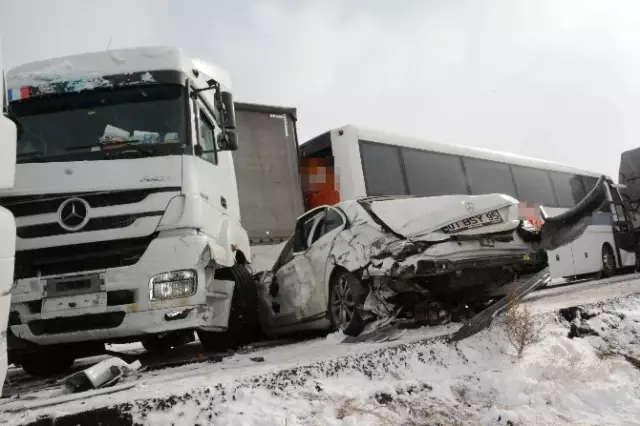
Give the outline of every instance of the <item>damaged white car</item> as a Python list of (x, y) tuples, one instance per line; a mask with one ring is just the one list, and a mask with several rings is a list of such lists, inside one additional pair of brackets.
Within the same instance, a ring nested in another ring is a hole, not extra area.
[(359, 335), (367, 323), (382, 318), (408, 318), (428, 324), (442, 323), (481, 308), (488, 300), (504, 294), (505, 285), (516, 278), (536, 273), (547, 266), (545, 250), (561, 246), (580, 236), (586, 227), (586, 220), (605, 200), (604, 177), (574, 209), (559, 217), (547, 218), (540, 231), (520, 217), (518, 200), (503, 194), (421, 197), (368, 197), (313, 209), (298, 219), (295, 233), (283, 248), (271, 270), (255, 275), (259, 285), (263, 329), (268, 336), (309, 329), (342, 329), (346, 335)]

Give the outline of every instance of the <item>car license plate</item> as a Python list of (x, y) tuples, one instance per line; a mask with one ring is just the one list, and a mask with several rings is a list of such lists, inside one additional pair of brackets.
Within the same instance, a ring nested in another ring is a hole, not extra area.
[(500, 223), (503, 221), (497, 210), (493, 210), (488, 212), (468, 217), (448, 225), (442, 228), (442, 231), (449, 234), (480, 227)]
[(43, 319), (65, 316), (73, 316), (82, 314), (101, 313), (106, 310), (107, 302), (107, 292), (96, 293), (80, 294), (71, 296), (53, 297), (43, 299), (41, 314)]

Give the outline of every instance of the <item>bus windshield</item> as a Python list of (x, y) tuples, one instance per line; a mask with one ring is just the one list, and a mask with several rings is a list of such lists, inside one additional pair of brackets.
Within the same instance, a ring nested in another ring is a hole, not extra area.
[(130, 147), (139, 148), (126, 150), (137, 154), (132, 157), (181, 154), (183, 150), (181, 145), (186, 144), (186, 106), (183, 87), (179, 85), (164, 84), (142, 87), (131, 87), (31, 98), (10, 104), (10, 114), (15, 118), (22, 130), (17, 147), (17, 163), (73, 161), (119, 158), (117, 148)]

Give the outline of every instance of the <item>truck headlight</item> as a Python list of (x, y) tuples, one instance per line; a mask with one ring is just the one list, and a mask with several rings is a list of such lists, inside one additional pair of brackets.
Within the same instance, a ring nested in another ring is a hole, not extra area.
[(154, 276), (150, 280), (150, 300), (162, 300), (193, 296), (197, 289), (197, 273), (193, 270), (179, 270), (159, 274)]

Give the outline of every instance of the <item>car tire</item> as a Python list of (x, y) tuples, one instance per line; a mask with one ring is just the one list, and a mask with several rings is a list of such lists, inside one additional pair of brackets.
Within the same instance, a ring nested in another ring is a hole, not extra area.
[(256, 338), (259, 328), (258, 295), (254, 280), (245, 266), (237, 263), (232, 267), (220, 269), (216, 273), (216, 279), (230, 280), (235, 282), (232, 298), (227, 331), (217, 332), (197, 330), (198, 337), (206, 351), (213, 352), (227, 351), (249, 343)]
[(602, 275), (605, 279), (613, 276), (616, 274), (617, 270), (616, 262), (614, 254), (610, 246), (604, 245), (602, 249)]
[(26, 354), (20, 357), (20, 365), (27, 374), (39, 377), (48, 377), (64, 373), (70, 370), (75, 360), (74, 356), (61, 350), (49, 350), (46, 349)]
[(341, 330), (345, 335), (352, 336), (358, 336), (363, 330), (365, 326), (365, 322), (362, 317), (361, 310), (368, 293), (368, 289), (364, 286), (360, 280), (346, 270), (338, 269), (332, 276), (329, 286), (329, 294), (328, 315), (332, 331), (337, 331)]

